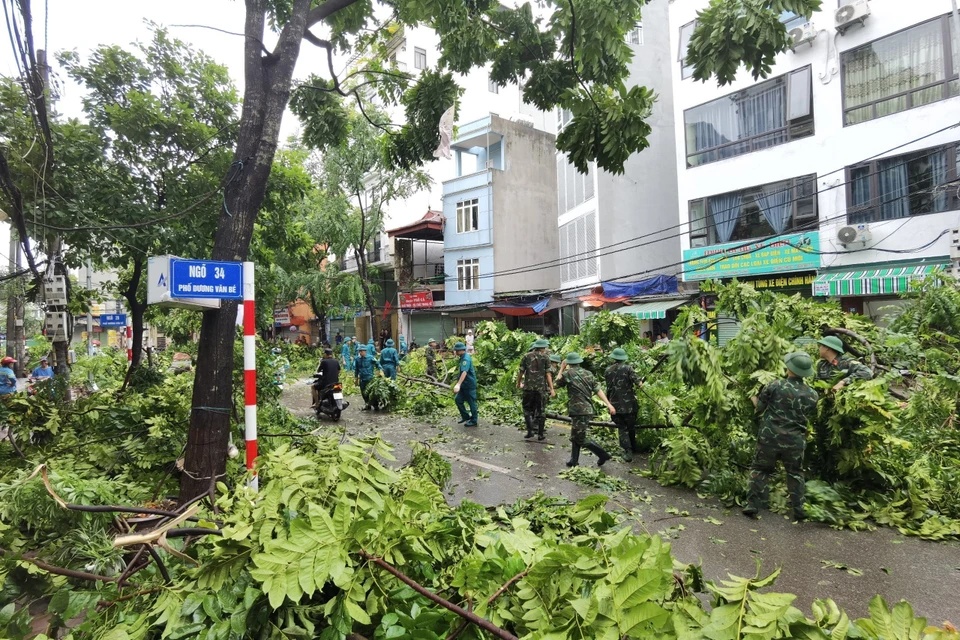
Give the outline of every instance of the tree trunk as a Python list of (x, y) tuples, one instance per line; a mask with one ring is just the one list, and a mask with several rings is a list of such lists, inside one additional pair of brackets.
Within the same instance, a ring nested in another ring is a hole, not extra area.
[(130, 369), (136, 369), (142, 361), (142, 339), (144, 328), (144, 316), (147, 306), (146, 302), (139, 301), (137, 296), (139, 285), (143, 275), (144, 258), (135, 258), (133, 272), (127, 288), (123, 295), (127, 302), (127, 306), (131, 314), (132, 335), (131, 342), (132, 355)]
[[(232, 165), (224, 181), (225, 209), (220, 215), (212, 255), (213, 260), (242, 261), (247, 258), (255, 221), (265, 194), (267, 182), (278, 143), (281, 120), (289, 98), (293, 70), (298, 57), (312, 0), (295, 0), (287, 23), (272, 54), (261, 55), (265, 18), (266, 0), (246, 0), (244, 80), (244, 95), (237, 148)], [(237, 302), (224, 300), (219, 310), (204, 311), (198, 351), (198, 361), (193, 392), (192, 411), (179, 498), (184, 503), (206, 492), (225, 472), (232, 405), (232, 380)], [(317, 9), (330, 5), (329, 11), (336, 10), (329, 1)]]

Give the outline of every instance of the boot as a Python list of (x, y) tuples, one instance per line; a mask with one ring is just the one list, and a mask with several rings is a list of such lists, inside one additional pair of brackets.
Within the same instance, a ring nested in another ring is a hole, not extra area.
[(542, 441), (546, 439), (545, 432), (545, 421), (541, 419), (538, 424), (538, 432), (537, 437), (538, 441)]
[(584, 446), (598, 457), (597, 467), (602, 466), (602, 465), (611, 458), (611, 455), (605, 451), (602, 447), (591, 441)]
[(628, 432), (625, 427), (621, 427), (619, 435), (619, 443), (623, 451), (623, 459), (627, 462), (632, 462), (633, 458), (631, 445)]
[(581, 445), (577, 444), (571, 444), (571, 458), (566, 464), (567, 467), (574, 467), (578, 466), (579, 462), (579, 458), (581, 447)]
[(527, 439), (534, 437), (534, 428), (533, 421), (529, 415), (525, 415), (524, 418), (526, 424), (527, 430), (525, 437)]

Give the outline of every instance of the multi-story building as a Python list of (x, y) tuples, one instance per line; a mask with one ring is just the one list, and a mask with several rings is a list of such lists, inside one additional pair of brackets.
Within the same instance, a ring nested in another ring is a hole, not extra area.
[(555, 137), (526, 123), (489, 115), (484, 118), (461, 125), (451, 147), (455, 157), (456, 177), (443, 182), (444, 249), (445, 299), (448, 306), (483, 305), (500, 296), (555, 291), (559, 284), (558, 268), (555, 263), (558, 251), (557, 235), (550, 232), (555, 218), (556, 176), (554, 169)]
[[(670, 1), (652, 0), (643, 9), (643, 22), (626, 38), (634, 51), (628, 84), (645, 86), (657, 91), (658, 97), (648, 121), (652, 129), (649, 148), (629, 158), (620, 176), (592, 167), (587, 174), (580, 174), (562, 153), (557, 153), (557, 199), (561, 268), (560, 278), (565, 297), (583, 294), (602, 282), (621, 282), (640, 281), (662, 273), (663, 266), (680, 261), (680, 242), (675, 233), (677, 200), (677, 154), (675, 146), (675, 114), (670, 60), (675, 57), (668, 26)], [(570, 112), (559, 112), (555, 124), (559, 132), (570, 120)]]
[(684, 279), (689, 282), (737, 277), (763, 288), (776, 288), (840, 300), (844, 309), (878, 318), (912, 279), (948, 263), (951, 230), (958, 226), (958, 173), (960, 129), (955, 128), (960, 112), (960, 20), (949, 0), (827, 0), (810, 21), (787, 13), (783, 16), (795, 48), (778, 56), (767, 79), (757, 82), (743, 69), (729, 87), (694, 81), (683, 59), (699, 11), (707, 7), (709, 0), (677, 0), (670, 5), (673, 92), (676, 127), (677, 164)]

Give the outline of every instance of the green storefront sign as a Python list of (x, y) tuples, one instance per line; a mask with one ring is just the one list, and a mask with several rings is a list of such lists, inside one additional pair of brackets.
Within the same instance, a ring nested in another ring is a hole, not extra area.
[(690, 281), (713, 279), (723, 279), (751, 275), (815, 270), (820, 266), (819, 243), (819, 232), (812, 232), (785, 235), (772, 239), (753, 242), (735, 242), (690, 249), (683, 252), (683, 280)]

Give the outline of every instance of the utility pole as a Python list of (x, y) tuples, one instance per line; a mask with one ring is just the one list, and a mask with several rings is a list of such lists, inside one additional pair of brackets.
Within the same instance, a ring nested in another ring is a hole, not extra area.
[[(23, 327), (22, 300), (17, 289), (20, 285), (17, 278), (10, 280), (11, 293), (8, 299), (7, 312), (7, 332), (6, 355), (14, 358), (18, 361), (13, 368), (17, 377), (22, 377), (23, 355)], [(10, 237), (9, 270), (11, 274), (19, 271), (21, 262), (21, 250), (16, 229), (11, 223)]]

